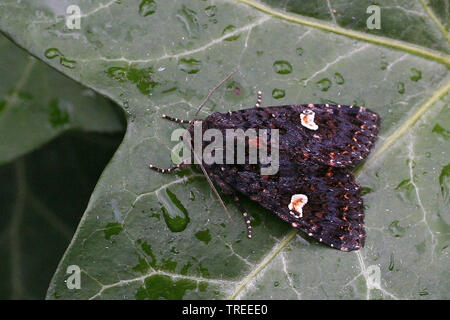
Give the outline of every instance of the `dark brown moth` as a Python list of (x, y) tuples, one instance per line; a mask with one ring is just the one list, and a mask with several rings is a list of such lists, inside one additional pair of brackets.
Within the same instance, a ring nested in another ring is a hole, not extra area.
[[(327, 104), (309, 104), (260, 107), (262, 93), (258, 91), (258, 97), (255, 107), (226, 113), (214, 113), (202, 120), (203, 130), (215, 128), (223, 132), (227, 129), (266, 129), (269, 133), (275, 129), (279, 131), (279, 171), (273, 175), (261, 175), (261, 163), (251, 164), (247, 162), (242, 164), (209, 164), (203, 163), (203, 167), (213, 181), (225, 194), (233, 196), (240, 206), (238, 194), (246, 196), (272, 212), (295, 228), (320, 242), (343, 251), (357, 250), (364, 246), (365, 237), (363, 204), (360, 187), (356, 182), (351, 168), (367, 157), (375, 142), (379, 127), (380, 119), (378, 115), (365, 107)], [(252, 235), (251, 220), (246, 211), (242, 209), (247, 225), (249, 239)], [(181, 123), (190, 123), (189, 131), (193, 132), (193, 121), (181, 120), (163, 115), (166, 119)], [(180, 165), (167, 169), (160, 169), (150, 164), (150, 168), (165, 173), (184, 166)], [(246, 144), (256, 144), (268, 147), (269, 141), (253, 141), (249, 139)]]

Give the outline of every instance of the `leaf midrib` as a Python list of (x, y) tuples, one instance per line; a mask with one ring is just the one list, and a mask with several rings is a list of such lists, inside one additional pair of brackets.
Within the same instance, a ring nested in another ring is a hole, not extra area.
[(343, 28), (338, 26), (332, 25), (316, 19), (303, 17), (303, 16), (284, 13), (273, 9), (260, 3), (250, 0), (233, 0), (252, 7), (260, 11), (286, 21), (303, 25), (349, 37), (355, 39), (400, 50), (432, 60), (436, 61), (450, 67), (450, 56), (446, 54), (433, 50), (410, 44), (402, 41), (360, 32)]

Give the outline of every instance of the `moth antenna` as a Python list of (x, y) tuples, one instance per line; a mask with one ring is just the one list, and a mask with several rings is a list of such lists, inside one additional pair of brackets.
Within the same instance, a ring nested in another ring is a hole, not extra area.
[(174, 171), (175, 170), (179, 169), (187, 164), (181, 163), (177, 165), (169, 168), (163, 169), (155, 166), (151, 164), (149, 164), (149, 168), (160, 173), (170, 173)]
[(239, 70), (237, 69), (236, 69), (225, 78), (217, 85), (213, 88), (202, 102), (196, 112), (194, 116), (194, 121), (195, 121), (198, 114), (203, 107), (207, 102), (212, 94), (223, 84), (230, 78)]
[(257, 94), (257, 100), (255, 104), (256, 109), (257, 108), (260, 107), (262, 100), (262, 91), (258, 91)]
[(194, 155), (199, 163), (202, 171), (210, 186), (213, 190), (218, 199), (225, 211), (227, 215), (231, 220), (232, 218), (221, 197), (214, 185), (207, 172), (203, 165), (196, 156), (195, 152), (194, 151)]
[(235, 195), (234, 197), (234, 201), (235, 201), (243, 216), (245, 220), (247, 228), (247, 236), (250, 240), (252, 237), (252, 231), (251, 220), (249, 215), (243, 207), (238, 196)]
[(184, 124), (193, 124), (193, 121), (191, 120), (184, 120), (168, 116), (164, 114), (163, 113), (162, 118), (163, 118), (173, 122)]

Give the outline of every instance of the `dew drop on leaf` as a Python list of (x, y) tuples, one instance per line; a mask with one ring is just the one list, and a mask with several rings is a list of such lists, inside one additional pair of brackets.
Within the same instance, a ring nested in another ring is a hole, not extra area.
[[(225, 27), (222, 33), (224, 35), (229, 34), (227, 33), (231, 33), (237, 28), (233, 25), (227, 25), (229, 26)], [(240, 36), (240, 34), (235, 34), (237, 35), (233, 35), (224, 39), (224, 41), (232, 41), (237, 40)]]
[(65, 57), (61, 57), (60, 60), (60, 64), (65, 67), (71, 69), (75, 68), (76, 62), (77, 61), (66, 59)]
[(122, 82), (126, 80), (127, 76), (127, 69), (122, 67), (110, 67), (107, 71), (108, 76), (113, 79), (117, 81)]
[(197, 36), (199, 36), (201, 28), (200, 29), (200, 25), (198, 22), (197, 13), (193, 10), (190, 9), (183, 5), (182, 8), (176, 16), (177, 19), (182, 22), (184, 28), (190, 37), (197, 38)]
[(50, 48), (46, 50), (44, 54), (46, 58), (51, 59), (52, 59), (59, 56), (63, 56), (61, 52), (56, 48)]
[(394, 220), (389, 226), (388, 229), (393, 236), (396, 237), (401, 237), (403, 236), (405, 232), (405, 228), (399, 225), (399, 221), (398, 220)]
[(274, 89), (273, 89), (272, 93), (272, 97), (276, 99), (279, 99), (285, 97), (285, 90), (276, 88)]
[(280, 60), (273, 62), (273, 68), (276, 73), (281, 74), (290, 74), (292, 71), (292, 66), (289, 62), (281, 60)]
[(144, 0), (140, 3), (139, 8), (139, 14), (143, 17), (145, 17), (155, 13), (157, 5), (156, 4), (154, 0)]
[(394, 255), (392, 252), (390, 256), (390, 261), (388, 269), (391, 271), (394, 269)]
[(332, 85), (332, 82), (327, 78), (325, 78), (318, 81), (317, 84), (320, 89), (320, 90), (325, 92), (329, 90), (329, 89)]
[(178, 67), (178, 68), (183, 71), (189, 74), (195, 74), (199, 72), (201, 65), (201, 61), (193, 58), (187, 59), (183, 58), (179, 60)]
[(397, 85), (397, 91), (401, 94), (403, 94), (405, 91), (405, 86), (403, 82), (398, 82)]
[(168, 189), (166, 189), (165, 192), (160, 192), (157, 196), (163, 205), (161, 209), (163, 214), (164, 219), (169, 229), (173, 232), (179, 232), (184, 231), (190, 221), (189, 217), (188, 212), (176, 195)]
[(108, 240), (114, 235), (118, 235), (123, 229), (123, 225), (119, 223), (115, 222), (113, 223), (108, 223), (104, 229), (104, 234), (106, 239)]
[(205, 14), (209, 17), (214, 17), (216, 13), (217, 7), (215, 5), (211, 5), (211, 6), (206, 7), (204, 11), (205, 11)]
[(345, 81), (341, 73), (336, 72), (334, 75), (334, 80), (337, 84), (341, 85), (345, 83)]
[(419, 81), (422, 77), (422, 72), (419, 70), (415, 68), (411, 68), (412, 76), (411, 75), (410, 79), (415, 82)]

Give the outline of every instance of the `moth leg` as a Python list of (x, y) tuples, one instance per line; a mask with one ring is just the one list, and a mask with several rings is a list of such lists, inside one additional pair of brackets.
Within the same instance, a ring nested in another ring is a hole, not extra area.
[(243, 207), (240, 202), (240, 201), (239, 197), (235, 195), (234, 198), (235, 201), (238, 207), (241, 211), (246, 223), (247, 227), (247, 236), (250, 240), (252, 237), (252, 231), (251, 220), (249, 215)]
[(157, 167), (151, 164), (149, 164), (149, 168), (160, 173), (169, 173), (173, 172), (173, 171), (181, 168), (187, 166), (187, 164), (181, 163), (177, 165), (169, 168), (164, 169), (160, 168)]
[(263, 92), (259, 91), (257, 93), (257, 100), (255, 104), (256, 109), (258, 107), (260, 107), (262, 100), (262, 93)]
[(193, 124), (193, 121), (189, 120), (184, 120), (168, 116), (164, 114), (163, 113), (162, 118), (169, 120), (170, 121), (172, 121), (177, 123), (188, 124)]

